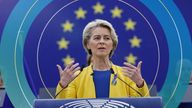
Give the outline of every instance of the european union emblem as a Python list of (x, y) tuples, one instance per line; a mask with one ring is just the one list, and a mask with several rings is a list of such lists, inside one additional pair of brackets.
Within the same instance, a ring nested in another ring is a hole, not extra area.
[[(28, 60), (26, 61), (31, 61), (28, 67), (31, 72), (34, 72), (32, 77), (38, 76), (39, 80), (34, 81), (36, 90), (42, 87), (56, 87), (57, 83), (59, 79), (59, 74), (57, 71), (56, 64), (59, 64), (65, 66), (73, 60), (81, 65), (80, 66), (87, 64), (86, 59), (87, 55), (83, 47), (82, 42), (82, 33), (85, 25), (92, 21), (96, 19), (103, 19), (109, 21), (114, 27), (118, 36), (119, 43), (115, 52), (111, 59), (113, 63), (122, 66), (124, 62), (128, 62), (134, 65), (136, 65), (139, 61), (143, 61), (142, 72), (143, 76), (149, 84), (154, 85), (162, 86), (166, 74), (162, 72), (167, 72), (168, 54), (168, 50), (166, 40), (163, 32), (161, 27), (159, 23), (153, 15), (145, 6), (136, 1), (132, 2), (126, 2), (115, 0), (98, 0), (94, 1), (84, 0), (80, 1), (55, 1), (48, 5), (39, 15), (34, 22), (29, 32), (25, 47), (25, 55)], [(29, 41), (33, 39), (33, 43)], [(159, 58), (162, 53), (161, 59)], [(161, 78), (157, 77), (161, 75)]]

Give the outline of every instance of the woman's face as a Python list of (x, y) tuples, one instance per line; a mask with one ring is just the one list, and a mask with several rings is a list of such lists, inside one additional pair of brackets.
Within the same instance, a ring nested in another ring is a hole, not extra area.
[(113, 48), (113, 43), (109, 29), (108, 29), (104, 27), (99, 27), (95, 28), (92, 32), (92, 34), (90, 40), (88, 41), (87, 48), (91, 50), (93, 56), (104, 57), (109, 56), (110, 53)]

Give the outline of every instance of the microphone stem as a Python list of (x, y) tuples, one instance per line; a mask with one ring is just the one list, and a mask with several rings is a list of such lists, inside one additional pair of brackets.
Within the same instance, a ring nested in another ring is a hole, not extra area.
[(56, 98), (65, 88), (62, 88), (54, 97), (55, 100)]
[(142, 97), (142, 94), (138, 91), (132, 87), (126, 82), (120, 78), (118, 76), (117, 78), (123, 82), (132, 89), (139, 94), (140, 97)]

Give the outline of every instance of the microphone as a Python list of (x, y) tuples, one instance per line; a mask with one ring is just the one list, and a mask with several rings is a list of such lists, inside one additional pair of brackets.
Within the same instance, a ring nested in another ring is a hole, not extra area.
[[(54, 99), (56, 99), (56, 97), (67, 87), (63, 88), (54, 96)], [(61, 86), (61, 85), (60, 84), (60, 86)]]
[[(57, 96), (66, 88), (67, 88), (68, 85), (66, 87), (61, 89), (54, 97), (55, 100)], [(82, 71), (85, 68), (85, 65), (82, 65), (81, 67), (80, 70), (82, 72)], [(59, 83), (59, 84), (61, 84)], [(60, 85), (60, 86), (62, 86)]]
[(120, 78), (119, 78), (117, 74), (115, 74), (112, 68), (110, 69), (112, 74), (114, 74), (114, 79), (113, 77), (112, 84), (115, 85), (116, 85), (117, 81), (116, 79), (119, 79), (121, 81), (133, 90), (138, 94), (140, 94), (138, 95), (142, 97), (142, 94), (138, 91), (132, 87), (126, 82)]

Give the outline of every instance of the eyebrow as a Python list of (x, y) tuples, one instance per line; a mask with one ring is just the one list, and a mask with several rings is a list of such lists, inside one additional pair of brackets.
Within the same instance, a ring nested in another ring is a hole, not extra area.
[(104, 37), (112, 37), (109, 35), (104, 35)]
[[(104, 37), (112, 37), (109, 35), (104, 35)], [(98, 36), (102, 36), (100, 35), (93, 35), (93, 37)]]

